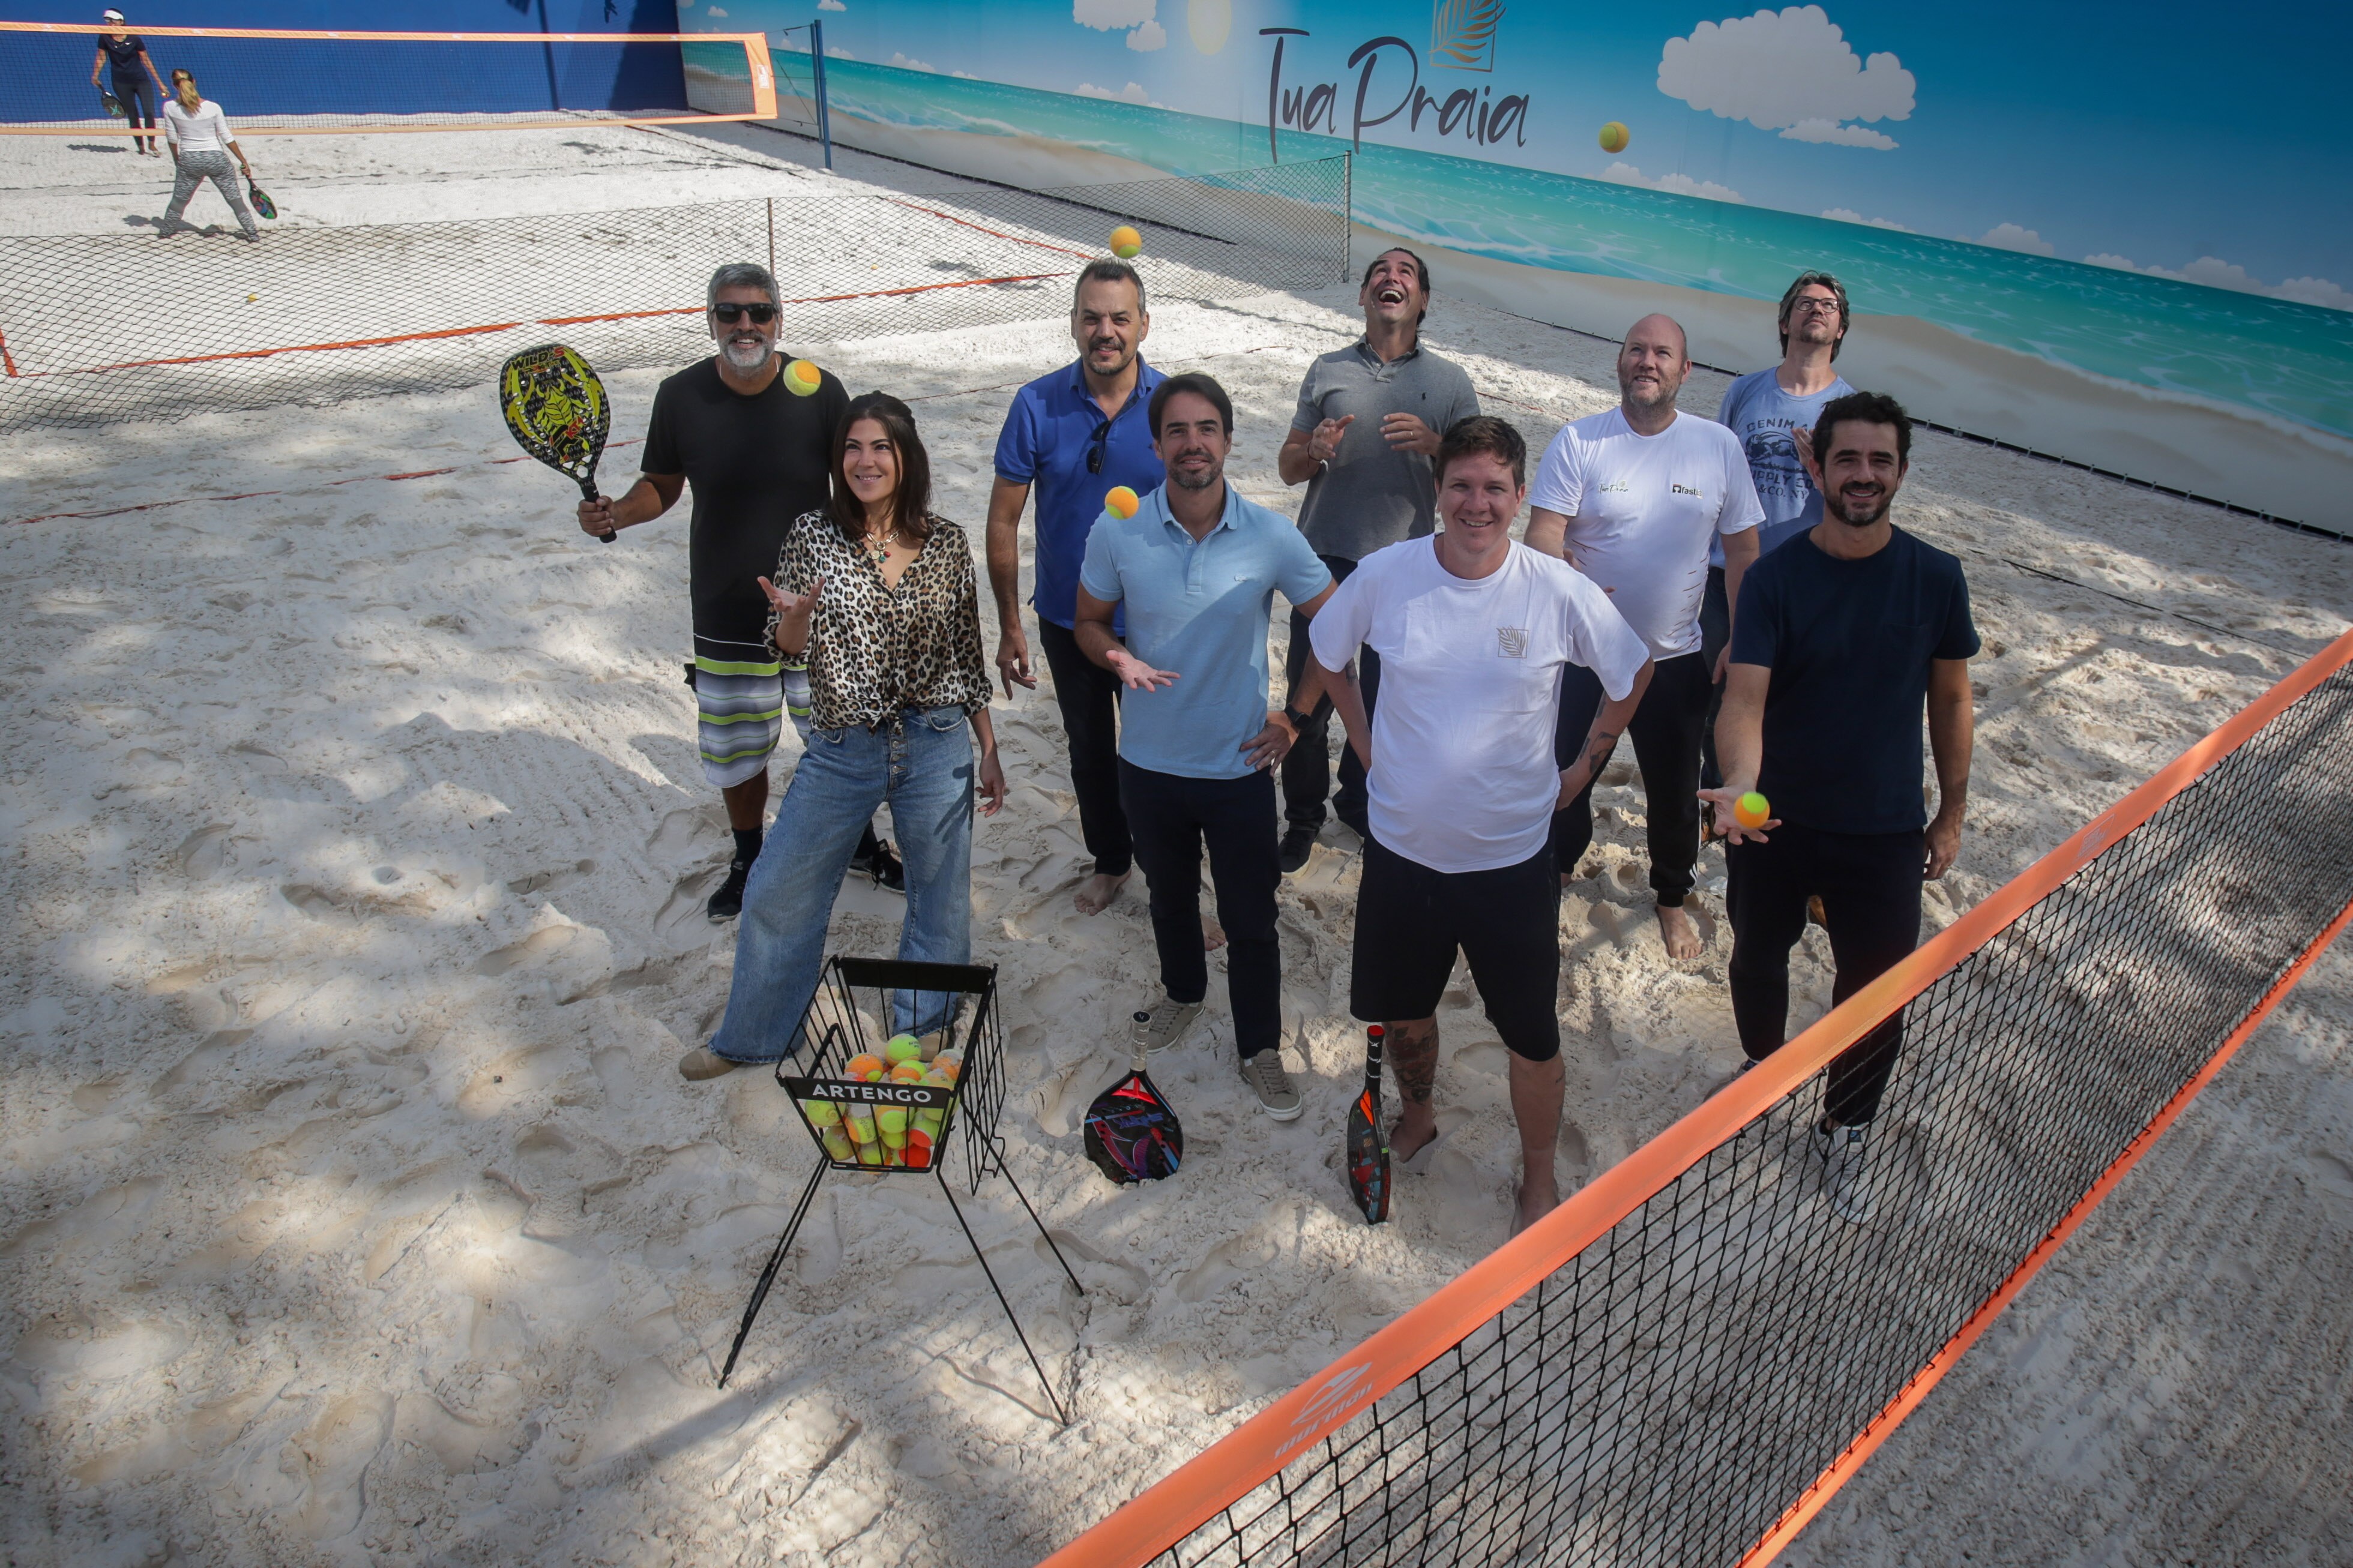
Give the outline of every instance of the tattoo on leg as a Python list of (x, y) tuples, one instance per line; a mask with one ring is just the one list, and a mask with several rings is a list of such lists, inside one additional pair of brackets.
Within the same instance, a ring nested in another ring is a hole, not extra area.
[(1425, 1105), (1432, 1099), (1439, 1038), (1435, 1018), (1390, 1026), (1386, 1050), (1393, 1068), (1402, 1099)]

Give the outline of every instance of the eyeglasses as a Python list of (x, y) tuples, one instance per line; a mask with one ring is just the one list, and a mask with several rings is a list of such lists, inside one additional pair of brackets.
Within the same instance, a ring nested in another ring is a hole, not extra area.
[(1111, 424), (1110, 420), (1103, 420), (1097, 427), (1093, 434), (1086, 462), (1087, 471), (1092, 475), (1099, 475), (1102, 471)]
[(776, 321), (778, 310), (774, 304), (721, 302), (712, 306), (712, 313), (721, 323), (732, 325), (746, 315), (754, 323), (765, 325)]
[(1834, 299), (1810, 297), (1801, 297), (1792, 302), (1790, 308), (1793, 314), (1800, 311), (1835, 315), (1841, 313), (1839, 301)]

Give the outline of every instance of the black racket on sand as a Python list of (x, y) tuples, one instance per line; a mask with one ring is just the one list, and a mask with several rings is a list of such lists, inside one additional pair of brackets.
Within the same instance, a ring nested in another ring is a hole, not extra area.
[[(595, 372), (575, 351), (557, 343), (522, 351), (506, 361), (500, 378), (500, 408), (508, 428), (525, 453), (576, 481), (586, 500), (598, 500), (595, 473), (609, 429), (610, 409), (606, 392)], [(598, 537), (611, 543), (616, 535), (608, 531)]]
[(1392, 1186), (1389, 1152), (1381, 1126), (1381, 1080), (1384, 1027), (1377, 1024), (1368, 1026), (1364, 1089), (1351, 1105), (1346, 1120), (1345, 1139), (1346, 1172), (1352, 1196), (1369, 1224), (1382, 1223), (1388, 1217)]
[[(1089, 1158), (1114, 1182), (1125, 1184), (1173, 1175), (1180, 1163), (1183, 1148), (1182, 1125), (1145, 1071), (1145, 1055), (1140, 1047), (1132, 1059), (1131, 1072), (1100, 1094), (1090, 1105), (1084, 1118), (1084, 1146)], [(1148, 1015), (1137, 1014), (1140, 1022)]]

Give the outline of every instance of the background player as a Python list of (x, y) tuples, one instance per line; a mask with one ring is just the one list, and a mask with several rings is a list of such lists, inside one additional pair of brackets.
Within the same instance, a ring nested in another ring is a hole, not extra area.
[[(1278, 468), (1286, 485), (1307, 484), (1297, 523), (1335, 581), (1344, 581), (1363, 557), (1400, 540), (1429, 535), (1435, 523), (1435, 479), (1431, 462), (1443, 431), (1479, 411), (1475, 392), (1461, 367), (1420, 346), (1418, 334), (1432, 293), (1428, 267), (1414, 252), (1397, 247), (1373, 258), (1359, 289), (1366, 330), (1356, 343), (1317, 357), (1303, 378), (1291, 430), (1278, 454)], [(1327, 735), (1330, 701), (1314, 704), (1282, 770), (1286, 826), (1281, 847), (1282, 868), (1288, 873), (1304, 867), (1324, 817), (1331, 772)], [(1365, 780), (1354, 752), (1344, 745), (1334, 810), (1360, 838), (1366, 836)], [(1297, 689), (1309, 657), (1306, 619), (1295, 608), (1291, 621), (1286, 678)], [(1378, 655), (1366, 649), (1357, 680), (1368, 710), (1377, 706)]]
[[(1722, 425), (1679, 416), (1674, 399), (1690, 369), (1684, 333), (1670, 317), (1652, 314), (1630, 328), (1617, 358), (1620, 406), (1569, 424), (1549, 444), (1536, 478), (1526, 542), (1530, 547), (1567, 560), (1600, 586), (1649, 648), (1657, 667), (1630, 731), (1646, 789), (1650, 874), (1662, 940), (1671, 959), (1696, 959), (1703, 946), (1683, 906), (1694, 884), (1699, 842), (1701, 739), (1711, 682), (1697, 621), (1710, 548), (1720, 540), (1734, 586), (1756, 554), (1759, 510), (1738, 443)], [(1568, 766), (1602, 693), (1589, 672), (1571, 669), (1564, 679), (1556, 760)], [(1563, 880), (1571, 876), (1592, 837), (1590, 777), (1555, 824), (1555, 853)]]
[[(781, 733), (784, 702), (779, 656), (767, 638), (770, 605), (757, 580), (774, 570), (788, 528), (796, 517), (828, 507), (831, 442), (849, 400), (840, 381), (828, 371), (814, 395), (796, 395), (780, 383), (785, 358), (776, 352), (778, 291), (768, 269), (752, 262), (719, 267), (708, 284), (706, 321), (720, 353), (664, 380), (656, 395), (638, 480), (623, 496), (579, 503), (582, 530), (598, 535), (666, 514), (689, 481), (694, 485), (689, 553), (695, 658), (687, 668), (698, 707), (698, 748), (704, 775), (723, 795), (735, 845), (728, 877), (705, 905), (711, 921), (726, 921), (740, 913), (744, 884), (760, 850), (769, 785), (767, 761)], [(904, 885), (898, 862), (869, 826), (853, 862), (890, 886)]]
[[(1891, 524), (1888, 510), (1905, 475), (1912, 426), (1901, 405), (1886, 395), (1859, 392), (1826, 405), (1805, 449), (1824, 496), (1825, 520), (1760, 561), (1742, 586), (1718, 739), (1726, 783), (1708, 794), (1725, 835), (1734, 943), (1728, 977), (1736, 1026), (1751, 1063), (1781, 1047), (1787, 1032), (1788, 951), (1805, 926), (1808, 897), (1819, 895), (1835, 959), (1834, 1005), (1890, 968), (1917, 946), (1922, 879), (1940, 879), (1957, 857), (1970, 763), (1974, 720), (1968, 662), (1979, 647), (1960, 562)], [(1868, 1219), (1871, 1197), (1863, 1178), (1866, 1135), (1901, 1047), (1900, 1012), (1832, 1063), (1816, 1141), (1832, 1207), (1852, 1223)], [(1774, 815), (1759, 830), (1742, 829), (1732, 816), (1732, 802), (1752, 788), (1766, 794)], [(1936, 816), (1926, 820), (1920, 783), (1923, 705), (1939, 786)]]
[(1013, 400), (998, 438), (987, 532), (987, 565), (1000, 627), (996, 664), (1008, 698), (1013, 686), (1036, 687), (1019, 604), (1019, 521), (1033, 485), (1038, 489), (1033, 605), (1070, 751), (1072, 786), (1093, 871), (1074, 895), (1078, 910), (1092, 916), (1108, 906), (1132, 872), (1133, 847), (1120, 796), (1118, 746), (1120, 680), (1080, 651), (1075, 634), (1077, 586), (1089, 535), (1110, 489), (1124, 485), (1143, 496), (1164, 481), (1147, 416), (1150, 401), (1164, 378), (1139, 356), (1150, 326), (1143, 281), (1126, 262), (1105, 258), (1091, 262), (1079, 275), (1069, 324), (1080, 355), (1075, 363), (1025, 384)]
[[(117, 30), (100, 36), (90, 81), (97, 87), (101, 68), (111, 66), (111, 89), (133, 128), (156, 129), (158, 105), (167, 95), (164, 81), (143, 45), (143, 40), (124, 28), (125, 18), (120, 10), (109, 9), (102, 13), (102, 21), (117, 26)], [(133, 136), (134, 151), (141, 155), (162, 155), (156, 136)]]

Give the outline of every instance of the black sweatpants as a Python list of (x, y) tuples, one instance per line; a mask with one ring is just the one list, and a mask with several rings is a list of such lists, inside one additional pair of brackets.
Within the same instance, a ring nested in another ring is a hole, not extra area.
[(1273, 778), (1263, 770), (1231, 779), (1194, 778), (1144, 769), (1122, 760), (1118, 765), (1123, 802), (1134, 841), (1134, 856), (1148, 882), (1149, 906), (1164, 989), (1174, 1001), (1195, 1004), (1207, 996), (1208, 973), (1198, 896), (1202, 851), (1207, 848), (1219, 921), (1226, 931), (1229, 996), (1238, 1048), (1244, 1059), (1281, 1044), (1281, 975), (1275, 892), (1281, 878)]
[[(1728, 970), (1730, 995), (1744, 1051), (1753, 1060), (1763, 1059), (1785, 1044), (1788, 997), (1788, 953), (1806, 925), (1808, 898), (1820, 895), (1836, 963), (1832, 1002), (1842, 1002), (1913, 952), (1918, 943), (1925, 838), (1923, 832), (1847, 836), (1784, 823), (1763, 844), (1752, 840), (1728, 846), (1728, 910), (1735, 937)], [(1841, 1126), (1872, 1121), (1901, 1047), (1901, 1012), (1838, 1057), (1830, 1070), (1825, 1110)]]
[(1056, 698), (1069, 745), (1072, 787), (1077, 799), (1082, 837), (1098, 873), (1118, 877), (1127, 872), (1133, 864), (1132, 836), (1121, 800), (1120, 763), (1117, 753), (1117, 719), (1122, 682), (1116, 675), (1089, 659), (1080, 648), (1073, 631), (1039, 617), (1037, 639), (1054, 683)]
[[(1323, 825), (1331, 777), (1328, 735), (1335, 730), (1333, 704), (1328, 697), (1320, 700), (1281, 767), (1285, 821), (1289, 826), (1314, 830)], [(1365, 770), (1343, 735), (1333, 809), (1342, 822), (1366, 837), (1368, 803)], [(1286, 659), (1287, 689), (1296, 689), (1310, 653), (1310, 619), (1294, 608), (1291, 613), (1289, 649)], [(1380, 662), (1377, 651), (1366, 645), (1357, 651), (1358, 680), (1367, 719), (1373, 710), (1379, 683)], [(1346, 580), (1358, 563), (1336, 556), (1319, 556), (1336, 584)]]
[[(1718, 658), (1729, 640), (1730, 613), (1725, 568), (1713, 566), (1709, 567), (1699, 619), (1702, 637), (1702, 656), (1712, 677)], [(1715, 751), (1715, 730), (1724, 694), (1725, 683), (1712, 682), (1703, 720), (1701, 784), (1705, 789), (1720, 788), (1723, 782)]]
[[(156, 96), (153, 81), (142, 73), (128, 74), (113, 71), (111, 78), (113, 94), (125, 110), (128, 123), (134, 128), (142, 128), (152, 132), (157, 129)], [(153, 136), (135, 136), (134, 144), (143, 149), (153, 151), (156, 138)]]
[[(1694, 653), (1657, 661), (1647, 690), (1627, 729), (1646, 787), (1650, 880), (1661, 906), (1680, 907), (1694, 885), (1699, 842), (1700, 731), (1709, 692), (1705, 656)], [(1568, 767), (1577, 756), (1605, 697), (1598, 676), (1579, 665), (1566, 667), (1556, 740), (1556, 766)], [(1563, 874), (1572, 874), (1592, 839), (1591, 795), (1598, 778), (1553, 817), (1552, 838), (1555, 860)]]

